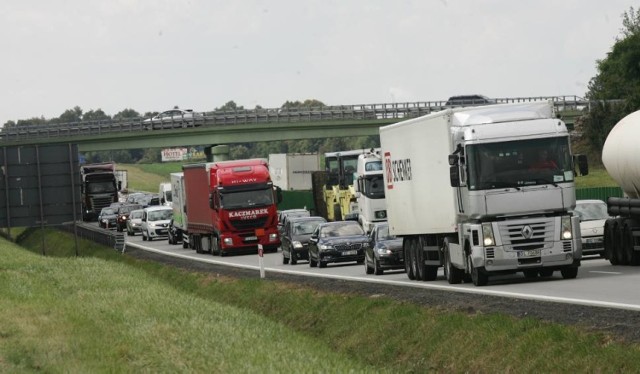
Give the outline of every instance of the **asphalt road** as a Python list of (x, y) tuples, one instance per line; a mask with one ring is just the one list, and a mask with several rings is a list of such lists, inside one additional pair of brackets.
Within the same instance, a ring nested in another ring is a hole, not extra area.
[[(366, 274), (363, 266), (355, 263), (337, 264), (330, 264), (325, 268), (310, 268), (307, 262), (302, 261), (295, 265), (283, 265), (282, 260), (282, 253), (264, 253), (263, 264), (266, 278), (272, 273), (280, 273), (337, 279), (358, 282), (367, 282), (409, 287), (416, 287), (436, 290), (512, 298), (555, 302), (578, 305), (593, 306), (635, 311), (640, 311), (640, 294), (635, 290), (640, 282), (640, 267), (626, 266), (614, 266), (604, 259), (596, 258), (584, 258), (577, 279), (564, 280), (558, 271), (552, 277), (528, 280), (520, 273), (508, 276), (492, 277), (487, 287), (476, 287), (471, 284), (449, 285), (440, 268), (438, 280), (431, 282), (410, 281), (403, 271), (389, 271), (379, 276)], [(183, 249), (181, 244), (171, 246), (166, 239), (144, 242), (139, 234), (133, 237), (127, 236), (125, 250), (132, 247), (169, 256), (207, 263), (231, 266), (252, 270), (260, 274), (260, 260), (258, 254), (241, 255), (220, 257), (209, 254), (196, 254), (193, 250)]]

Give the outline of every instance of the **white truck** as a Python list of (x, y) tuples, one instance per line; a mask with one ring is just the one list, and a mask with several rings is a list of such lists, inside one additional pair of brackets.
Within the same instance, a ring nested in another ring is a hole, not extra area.
[(172, 194), (172, 200), (173, 218), (169, 228), (169, 244), (177, 244), (182, 241), (183, 248), (188, 248), (189, 242), (188, 238), (187, 225), (188, 223), (186, 211), (186, 196), (184, 186), (184, 173), (182, 172), (170, 173), (170, 175)]
[(637, 143), (640, 132), (640, 111), (636, 111), (621, 119), (609, 133), (604, 144), (602, 154), (602, 161), (608, 173), (620, 186), (626, 197), (608, 197), (607, 202), (607, 208), (609, 215), (614, 217), (606, 220), (604, 228), (604, 255), (612, 265), (640, 265), (640, 167), (638, 166), (640, 158), (640, 148)]
[(161, 182), (159, 185), (159, 200), (161, 205), (168, 206), (172, 206), (172, 186), (171, 182)]
[(370, 233), (375, 223), (386, 221), (387, 217), (383, 175), (382, 158), (380, 148), (374, 148), (358, 156), (354, 188), (356, 193), (358, 217), (358, 221), (367, 233)]
[[(574, 170), (567, 128), (555, 115), (552, 102), (533, 102), (450, 109), (380, 128), (381, 147), (383, 152), (386, 202), (390, 232), (403, 238), (405, 266), (409, 279), (436, 280), (439, 266), (443, 266), (446, 279), (452, 284), (471, 281), (477, 286), (487, 285), (490, 275), (523, 272), (525, 277), (549, 277), (558, 269), (564, 278), (576, 278), (582, 255), (579, 220), (572, 212), (575, 202)], [(546, 160), (537, 159), (545, 152), (549, 153)]]
[(308, 191), (312, 190), (312, 173), (320, 170), (320, 155), (316, 153), (292, 153), (290, 154), (269, 154), (268, 160), (269, 166), (269, 171), (273, 183), (284, 191)]

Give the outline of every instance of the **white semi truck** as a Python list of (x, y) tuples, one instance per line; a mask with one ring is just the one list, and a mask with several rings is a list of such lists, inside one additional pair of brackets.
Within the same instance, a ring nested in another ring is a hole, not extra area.
[(420, 280), (436, 280), (439, 266), (444, 266), (444, 274), (450, 284), (471, 281), (477, 286), (487, 285), (490, 276), (507, 273), (523, 272), (525, 277), (550, 276), (558, 269), (564, 278), (576, 278), (581, 259), (581, 243), (578, 217), (571, 214), (575, 204), (574, 170), (567, 128), (555, 115), (552, 102), (537, 102), (450, 109), (380, 128), (381, 147), (383, 152), (386, 202), (391, 234), (403, 237), (404, 256), (408, 278)]
[(380, 148), (374, 148), (358, 156), (356, 175), (354, 183), (354, 188), (356, 192), (358, 220), (364, 230), (368, 233), (372, 230), (375, 223), (386, 221), (387, 216), (386, 209), (381, 151)]
[(269, 172), (273, 183), (284, 191), (312, 191), (312, 173), (321, 170), (320, 163), (320, 155), (317, 153), (291, 153), (289, 154), (269, 154), (268, 160), (269, 166)]
[(635, 111), (619, 121), (609, 133), (604, 144), (602, 154), (602, 161), (609, 175), (619, 184), (625, 195), (621, 198), (611, 197), (607, 199), (607, 206), (608, 212), (612, 217), (605, 222), (604, 233), (604, 256), (614, 265), (640, 265), (640, 153), (637, 141), (640, 135), (640, 111)]

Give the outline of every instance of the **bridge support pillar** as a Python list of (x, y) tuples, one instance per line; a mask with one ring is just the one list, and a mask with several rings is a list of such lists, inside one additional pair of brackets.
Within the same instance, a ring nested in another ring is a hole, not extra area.
[(224, 161), (229, 159), (229, 145), (216, 145), (214, 146), (209, 146), (204, 148), (204, 154), (205, 152), (207, 162)]

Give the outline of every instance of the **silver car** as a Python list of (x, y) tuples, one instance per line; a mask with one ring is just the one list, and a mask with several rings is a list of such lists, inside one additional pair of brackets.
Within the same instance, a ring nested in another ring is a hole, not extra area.
[(192, 127), (201, 125), (204, 120), (204, 115), (201, 113), (197, 113), (190, 109), (186, 110), (176, 109), (165, 111), (143, 121), (145, 129), (149, 130), (162, 129), (181, 128)]

